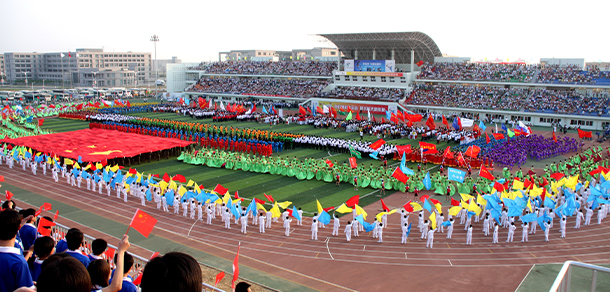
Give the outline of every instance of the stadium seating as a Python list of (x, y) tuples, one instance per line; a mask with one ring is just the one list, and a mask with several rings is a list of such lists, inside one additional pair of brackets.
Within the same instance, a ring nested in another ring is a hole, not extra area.
[(343, 86), (338, 86), (327, 95), (325, 93), (325, 97), (333, 97), (351, 99), (378, 100), (385, 100), (396, 101), (404, 97), (405, 93), (404, 89), (398, 88), (387, 88), (365, 87)]
[(279, 61), (275, 62), (269, 61), (226, 61), (224, 62), (216, 62), (200, 66), (195, 69), (201, 69), (206, 71), (206, 73), (225, 74), (267, 75), (282, 75), (305, 76), (332, 76), (332, 72), (337, 69), (337, 63), (326, 61)]
[(188, 91), (196, 92), (211, 93), (266, 95), (282, 96), (302, 98), (320, 96), (321, 92), (330, 82), (329, 80), (301, 79), (293, 79), (289, 80), (279, 79), (237, 78), (210, 78), (204, 77)]
[(477, 63), (450, 63), (441, 62), (432, 64), (425, 63), (421, 68), (421, 73), (416, 77), (420, 79), (451, 80), (493, 81), (500, 82), (530, 82), (538, 69), (538, 65), (514, 64)]

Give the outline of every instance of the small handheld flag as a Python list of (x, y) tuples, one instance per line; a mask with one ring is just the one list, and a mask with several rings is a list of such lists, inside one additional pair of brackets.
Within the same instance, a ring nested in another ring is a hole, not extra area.
[(148, 236), (156, 224), (158, 220), (139, 209), (137, 209), (126, 233), (126, 235), (131, 227), (132, 227), (142, 234), (144, 237), (148, 238)]

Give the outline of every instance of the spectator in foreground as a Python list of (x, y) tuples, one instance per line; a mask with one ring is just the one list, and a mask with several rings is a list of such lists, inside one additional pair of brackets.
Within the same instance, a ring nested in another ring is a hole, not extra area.
[(240, 282), (236, 285), (235, 290), (235, 292), (252, 292), (251, 288), (251, 285), (245, 282)]
[(84, 240), (84, 235), (79, 229), (73, 228), (68, 231), (65, 237), (68, 249), (65, 252), (79, 261), (86, 267), (90, 264), (90, 259), (86, 256), (81, 253), (80, 248), (83, 244)]
[(95, 239), (91, 244), (91, 254), (88, 255), (88, 257), (91, 261), (104, 259), (103, 255), (107, 248), (107, 242), (103, 239)]
[(42, 265), (41, 272), (37, 282), (37, 291), (40, 292), (58, 291), (67, 292), (90, 292), (92, 287), (91, 280), (86, 268), (80, 261), (66, 253), (51, 255)]
[[(102, 259), (98, 259), (92, 261), (87, 269), (91, 279), (93, 287), (92, 287), (91, 291), (100, 292), (114, 292), (122, 290), (123, 281), (115, 281), (109, 285), (109, 282), (111, 274), (111, 268), (107, 261)], [(125, 251), (129, 248), (130, 244), (128, 240), (129, 236), (125, 234), (118, 247), (116, 263), (116, 268), (114, 272), (113, 278), (118, 278), (124, 275), (124, 267)]]
[(51, 256), (54, 252), (55, 246), (55, 241), (50, 237), (46, 236), (37, 238), (34, 244), (34, 252), (36, 257), (31, 256), (28, 262), (29, 268), (31, 276), (33, 281), (37, 281), (38, 278), (41, 272), (42, 265), (47, 258)]
[(21, 254), (21, 251), (15, 247), (15, 242), (22, 219), (20, 214), (16, 211), (10, 209), (0, 212), (0, 292), (11, 292), (22, 287), (33, 287), (33, 282), (29, 271), (27, 262)]
[[(124, 251), (123, 269), (122, 273), (115, 272), (111, 281), (111, 285), (114, 285), (117, 278), (122, 276), (122, 288), (118, 291), (125, 292), (138, 292), (138, 288), (133, 284), (133, 279), (129, 275), (132, 269), (134, 262), (133, 257)], [(118, 268), (119, 252), (115, 256), (114, 260)]]
[(161, 292), (168, 291), (179, 292), (202, 291), (202, 274), (200, 266), (194, 258), (187, 254), (179, 252), (171, 252), (161, 257), (157, 257), (148, 262), (145, 267), (140, 286), (143, 292)]

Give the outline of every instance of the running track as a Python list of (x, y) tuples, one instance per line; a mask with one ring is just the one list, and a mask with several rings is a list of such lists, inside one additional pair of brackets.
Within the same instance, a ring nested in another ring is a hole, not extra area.
[[(446, 239), (444, 234), (435, 233), (434, 249), (426, 249), (417, 227), (417, 214), (409, 216), (413, 226), (409, 242), (405, 245), (400, 244), (399, 214), (388, 217), (389, 225), (383, 232), (384, 243), (379, 243), (363, 232), (348, 244), (343, 236), (331, 237), (332, 225), (318, 231), (318, 241), (312, 241), (309, 218), (305, 219), (303, 226), (296, 226), (296, 220), (292, 221), (290, 237), (286, 237), (280, 221), (264, 234), (258, 234), (258, 226), (250, 226), (246, 235), (240, 234), (240, 225), (232, 224), (232, 229), (226, 230), (218, 217), (211, 226), (198, 221), (193, 227), (194, 221), (172, 213), (165, 213), (156, 209), (156, 204), (149, 203), (143, 209), (159, 220), (153, 233), (176, 242), (232, 261), (237, 245), (241, 241), (240, 264), (322, 291), (377, 291), (425, 285), (440, 290), (468, 291), (475, 287), (487, 290), (514, 291), (534, 264), (562, 263), (567, 260), (575, 260), (593, 263), (607, 263), (610, 256), (610, 231), (607, 220), (600, 225), (583, 226), (580, 230), (573, 229), (575, 218), (568, 218), (567, 239), (560, 239), (558, 222), (551, 231), (550, 242), (544, 243), (544, 233), (538, 227), (538, 234), (530, 235), (528, 243), (520, 243), (521, 233), (520, 223), (515, 233), (515, 243), (505, 243), (507, 231), (501, 228), (499, 235), (499, 244), (491, 245), (491, 236), (487, 237), (481, 232), (482, 222), (474, 223), (473, 246), (465, 246), (466, 235), (462, 225), (455, 223), (453, 239)], [(130, 196), (128, 204), (116, 198), (116, 192), (112, 192), (109, 198), (104, 190), (102, 195), (87, 190), (85, 181), (81, 189), (69, 186), (61, 176), (57, 184), (52, 180), (50, 170), (45, 177), (39, 169), (37, 176), (33, 176), (29, 168), (25, 173), (18, 164), (11, 170), (4, 164), (0, 167), (7, 183), (65, 203), (110, 219), (128, 225), (136, 209), (141, 207), (139, 199)], [(402, 193), (396, 193), (384, 200), (390, 208), (398, 208), (413, 197)], [(378, 201), (364, 208), (371, 217), (382, 209)], [(340, 235), (348, 219), (350, 214), (341, 219)], [(597, 222), (595, 214), (591, 222)], [(85, 225), (89, 222), (78, 222)]]

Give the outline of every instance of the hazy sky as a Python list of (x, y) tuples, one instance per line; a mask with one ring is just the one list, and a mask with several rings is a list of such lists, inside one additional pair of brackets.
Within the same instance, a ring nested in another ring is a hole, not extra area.
[(610, 61), (610, 41), (607, 15), (610, 1), (543, 1), (539, 0), (519, 1), (304, 1), (253, 1), (132, 1), (128, 0), (88, 1), (0, 0), (0, 52), (45, 52), (74, 50), (78, 48), (103, 48), (107, 51), (155, 52), (150, 36), (157, 34), (161, 40), (157, 44), (157, 57), (162, 60), (176, 56), (186, 62), (217, 60), (219, 51), (235, 49), (269, 49), (280, 50), (303, 49), (327, 45), (313, 41), (311, 34), (330, 33), (389, 32), (420, 31), (429, 35), (439, 47), (442, 53), (478, 59), (511, 58), (538, 61), (540, 57), (571, 58), (584, 58), (588, 61)]

